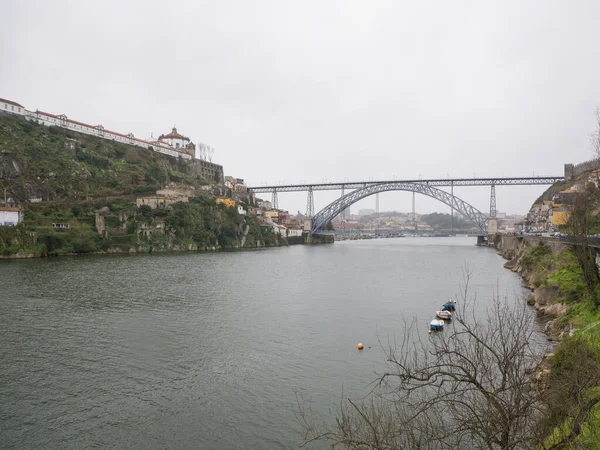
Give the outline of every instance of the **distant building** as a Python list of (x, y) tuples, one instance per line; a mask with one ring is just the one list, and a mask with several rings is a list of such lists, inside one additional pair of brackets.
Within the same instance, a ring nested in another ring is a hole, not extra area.
[(24, 115), (26, 111), (23, 106), (15, 102), (6, 99), (0, 98), (0, 112), (4, 112), (6, 113), (13, 114)]
[(136, 200), (136, 205), (138, 208), (142, 206), (148, 206), (153, 209), (161, 207), (165, 207), (167, 204), (167, 198), (162, 196), (146, 196), (144, 197), (138, 197)]
[(187, 154), (193, 157), (195, 156), (195, 150), (196, 146), (189, 138), (178, 133), (177, 128), (173, 126), (171, 133), (164, 135), (159, 135), (158, 142), (163, 144)]
[(375, 210), (371, 209), (362, 209), (358, 211), (358, 215), (360, 216), (364, 216), (374, 214), (375, 212)]
[[(26, 119), (47, 126), (56, 126), (84, 134), (95, 136), (99, 138), (136, 146), (174, 157), (192, 161), (192, 167), (196, 175), (220, 184), (223, 184), (223, 167), (212, 162), (213, 149), (204, 144), (198, 144), (199, 150), (197, 153), (197, 146), (187, 137), (180, 134), (174, 126), (171, 132), (156, 139), (152, 136), (147, 139), (136, 138), (133, 133), (120, 133), (106, 129), (102, 124), (94, 125), (70, 119), (64, 114), (53, 114), (39, 110), (31, 111), (13, 101), (0, 98), (0, 113), (20, 115)], [(72, 144), (65, 144), (67, 150), (73, 151)]]
[(259, 208), (251, 206), (249, 206), (248, 209), (248, 214), (254, 216), (262, 216), (263, 214), (262, 210)]
[(279, 218), (279, 211), (275, 210), (267, 210), (265, 211), (264, 212), (264, 217), (276, 222)]
[(22, 222), (22, 210), (18, 207), (0, 206), (0, 226), (15, 226)]
[(236, 205), (235, 199), (234, 201), (233, 199), (226, 197), (217, 197), (216, 199), (216, 203), (219, 204), (223, 204), (227, 207), (235, 207)]
[(247, 188), (244, 183), (244, 180), (240, 178), (236, 178), (231, 176), (225, 176), (224, 178), (224, 182), (225, 186), (235, 192), (247, 192)]
[(298, 227), (287, 227), (287, 229), (286, 233), (287, 237), (297, 237), (302, 236), (303, 232), (302, 228)]
[(570, 217), (570, 209), (566, 206), (559, 206), (553, 210), (552, 215), (552, 225), (556, 226), (561, 225), (566, 225)]
[(272, 206), (271, 202), (267, 200), (257, 199), (256, 198), (256, 203), (258, 206), (267, 210), (269, 210), (273, 207)]

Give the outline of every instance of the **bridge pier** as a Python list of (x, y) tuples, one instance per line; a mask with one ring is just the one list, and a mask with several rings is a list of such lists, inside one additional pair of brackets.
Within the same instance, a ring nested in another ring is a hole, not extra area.
[(314, 198), (313, 191), (312, 187), (310, 187), (308, 193), (307, 201), (306, 216), (310, 218), (314, 217)]
[(315, 234), (311, 235), (310, 233), (306, 233), (305, 236), (304, 244), (307, 245), (329, 244), (333, 244), (335, 240), (334, 234)]

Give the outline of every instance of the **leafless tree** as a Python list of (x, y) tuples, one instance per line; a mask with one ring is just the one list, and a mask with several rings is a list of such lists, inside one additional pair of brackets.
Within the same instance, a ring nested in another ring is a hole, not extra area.
[(600, 283), (600, 279), (595, 260), (595, 256), (588, 236), (590, 228), (591, 214), (593, 203), (593, 195), (589, 192), (582, 192), (573, 195), (574, 199), (567, 225), (570, 242), (570, 247), (582, 271), (587, 290), (590, 297), (596, 305), (600, 304), (600, 299), (596, 298), (595, 289)]
[(333, 448), (368, 449), (453, 449), (458, 448), (517, 449), (534, 447), (543, 441), (537, 431), (537, 426), (544, 413), (541, 392), (532, 375), (538, 368), (546, 347), (536, 339), (532, 315), (524, 302), (512, 303), (497, 296), (486, 314), (477, 313), (475, 299), (467, 300), (468, 279), (467, 275), (462, 291), (459, 308), (445, 331), (421, 340), (415, 322), (406, 327), (402, 337), (387, 348), (388, 370), (380, 376), (375, 387), (363, 401), (348, 400), (341, 403), (334, 416), (335, 426), (327, 428), (299, 401), (297, 416), (305, 431), (305, 443), (323, 439)]
[(600, 158), (600, 107), (595, 110), (595, 130), (591, 133), (590, 137), (592, 148), (596, 156), (596, 158)]

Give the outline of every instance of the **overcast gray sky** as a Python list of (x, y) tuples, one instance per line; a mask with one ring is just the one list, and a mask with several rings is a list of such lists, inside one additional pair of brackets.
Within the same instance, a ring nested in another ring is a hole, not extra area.
[[(215, 148), (214, 161), (224, 165), (225, 171), (252, 184), (306, 181), (440, 177), (562, 175), (564, 163), (590, 160), (589, 134), (593, 131), (594, 110), (600, 103), (600, 1), (409, 1), (174, 1), (56, 1), (3, 1), (0, 34), (0, 95), (34, 109), (66, 114), (71, 118), (142, 137), (168, 132), (175, 123), (181, 133)], [(543, 188), (498, 188), (498, 210), (523, 214)], [(390, 193), (381, 195), (380, 210), (411, 210), (411, 194)], [(454, 192), (486, 213), (488, 209), (488, 188), (463, 188)], [(280, 207), (305, 210), (306, 195), (280, 195)], [(444, 211), (448, 208), (430, 199), (418, 198), (417, 212)], [(332, 193), (315, 193), (317, 209), (333, 200)], [(354, 208), (375, 207), (373, 197)]]

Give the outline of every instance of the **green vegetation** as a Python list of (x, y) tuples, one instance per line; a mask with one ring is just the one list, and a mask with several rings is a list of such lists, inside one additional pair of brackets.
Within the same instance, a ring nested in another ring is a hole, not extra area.
[(548, 437), (543, 448), (578, 448), (595, 449), (600, 448), (600, 436), (597, 431), (600, 427), (600, 343), (597, 338), (580, 334), (562, 342), (556, 351), (552, 361), (552, 368), (549, 376), (546, 401), (548, 408), (547, 412), (541, 425), (547, 432)]
[[(49, 256), (53, 255), (119, 251), (123, 252), (136, 251), (148, 252), (170, 250), (252, 247), (281, 245), (281, 241), (270, 228), (262, 226), (256, 217), (239, 216), (237, 209), (215, 203), (215, 197), (207, 196), (191, 197), (189, 203), (174, 203), (171, 207), (153, 209), (145, 205), (137, 209), (128, 199), (117, 199), (107, 205), (100, 200), (78, 203), (72, 206), (70, 202), (29, 205), (23, 224), (17, 227), (0, 227), (0, 252), (1, 256), (20, 255)], [(99, 210), (100, 220), (104, 222), (105, 231), (102, 236), (95, 230), (96, 214)], [(53, 228), (52, 223), (67, 224), (69, 228)]]
[(462, 219), (456, 216), (455, 216), (453, 220), (450, 214), (442, 213), (433, 213), (429, 214), (421, 215), (421, 220), (425, 222), (435, 230), (448, 229), (454, 228), (455, 229), (470, 229), (473, 227), (473, 223)]
[[(70, 131), (59, 127), (47, 127), (13, 116), (0, 115), (0, 192), (25, 207), (23, 223), (16, 227), (0, 227), (0, 256), (9, 257), (45, 256), (102, 252), (158, 251), (268, 246), (281, 245), (281, 240), (270, 228), (262, 226), (255, 217), (240, 216), (236, 209), (217, 204), (209, 192), (197, 190), (187, 203), (174, 203), (168, 208), (151, 209), (148, 205), (136, 209), (135, 197), (154, 194), (157, 190), (173, 182), (193, 189), (210, 183), (195, 175), (188, 162), (170, 157), (148, 150)], [(77, 139), (76, 149), (66, 148), (67, 139)], [(98, 223), (103, 233), (97, 232)]]
[(568, 312), (555, 320), (558, 326), (565, 330), (574, 329), (571, 337), (566, 336), (560, 343), (550, 361), (550, 375), (545, 393), (546, 397), (547, 413), (541, 425), (547, 437), (544, 448), (573, 448), (600, 449), (600, 436), (594, 431), (600, 429), (600, 308), (597, 303), (600, 298), (600, 287), (596, 286), (594, 291), (590, 293), (575, 251), (569, 250), (553, 253), (547, 245), (542, 244), (535, 247), (526, 248), (521, 257), (522, 270), (524, 275), (534, 287), (553, 287), (558, 291), (554, 301), (569, 304)]
[[(209, 182), (193, 175), (185, 162), (137, 147), (78, 133), (58, 127), (47, 127), (12, 116), (0, 115), (0, 193), (7, 189), (7, 195), (21, 203), (37, 197), (46, 201), (79, 200), (94, 198), (129, 196), (153, 194), (156, 190), (170, 182), (184, 183), (191, 186), (198, 186)], [(74, 151), (65, 149), (65, 138), (77, 139), (77, 147)]]

